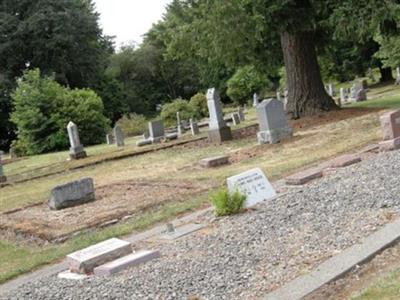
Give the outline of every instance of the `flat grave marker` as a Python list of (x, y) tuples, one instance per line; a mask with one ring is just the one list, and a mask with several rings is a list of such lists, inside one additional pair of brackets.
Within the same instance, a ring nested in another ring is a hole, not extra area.
[(250, 207), (255, 205), (259, 203), (270, 199), (276, 197), (277, 193), (276, 192), (261, 169), (260, 168), (256, 168), (245, 172), (228, 178), (227, 181), (228, 190), (231, 192), (235, 192), (237, 190), (241, 193), (247, 196), (245, 207)]

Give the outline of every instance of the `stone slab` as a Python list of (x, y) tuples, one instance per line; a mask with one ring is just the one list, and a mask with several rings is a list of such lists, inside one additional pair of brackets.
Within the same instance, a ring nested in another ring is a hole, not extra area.
[(244, 206), (249, 207), (253, 206), (263, 201), (269, 200), (277, 196), (276, 192), (261, 169), (256, 168), (231, 177), (227, 178), (227, 185), (230, 192), (234, 192), (237, 190), (248, 197)]
[(119, 272), (130, 267), (136, 266), (147, 262), (151, 260), (156, 259), (160, 257), (160, 251), (152, 251), (144, 250), (134, 253), (130, 254), (95, 268), (94, 271), (94, 275), (99, 276), (109, 276)]
[(175, 228), (175, 231), (170, 233), (164, 233), (154, 238), (154, 240), (163, 241), (172, 241), (181, 238), (199, 230), (205, 227), (203, 224), (191, 223)]
[(328, 165), (328, 167), (333, 168), (339, 168), (348, 166), (361, 162), (361, 158), (359, 155), (355, 154), (347, 154), (349, 155), (344, 155), (336, 158), (330, 161)]
[(147, 145), (151, 145), (152, 143), (152, 141), (150, 140), (140, 140), (136, 142), (136, 144), (138, 147), (142, 147)]
[(76, 252), (75, 252), (66, 256), (70, 271), (75, 272), (81, 274), (87, 274), (92, 272), (94, 268), (101, 265), (129, 254), (132, 253), (132, 248), (130, 243), (116, 238), (113, 238), (97, 244)]
[(169, 141), (178, 139), (179, 135), (178, 133), (169, 133), (171, 134), (166, 134), (165, 137), (165, 139)]
[(375, 152), (379, 151), (379, 144), (373, 144), (369, 145), (365, 147), (358, 152), (358, 154), (363, 154), (371, 152)]
[(85, 274), (80, 274), (72, 272), (69, 269), (58, 274), (57, 277), (61, 279), (71, 280), (80, 281), (78, 280), (83, 280), (89, 278), (89, 276)]
[(297, 173), (286, 178), (286, 184), (293, 185), (302, 185), (312, 180), (323, 177), (323, 170), (320, 168), (312, 168)]
[(225, 165), (229, 163), (229, 157), (227, 156), (217, 156), (215, 157), (211, 157), (203, 159), (199, 161), (199, 165), (204, 168), (210, 168), (217, 167), (223, 165)]
[(400, 149), (400, 137), (392, 140), (384, 141), (383, 141), (379, 143), (380, 151), (391, 151), (395, 150)]
[(57, 186), (51, 190), (51, 197), (48, 203), (49, 207), (54, 210), (58, 210), (71, 207), (90, 202), (95, 200), (95, 193), (93, 179), (89, 178), (84, 178), (84, 179)]
[(366, 238), (359, 244), (353, 246), (334, 256), (321, 264), (311, 272), (297, 278), (280, 288), (270, 293), (261, 299), (268, 300), (300, 300), (316, 291), (324, 285), (336, 280), (343, 276), (355, 267), (368, 261), (380, 252), (396, 243), (400, 240), (400, 218), (394, 222), (389, 224)]

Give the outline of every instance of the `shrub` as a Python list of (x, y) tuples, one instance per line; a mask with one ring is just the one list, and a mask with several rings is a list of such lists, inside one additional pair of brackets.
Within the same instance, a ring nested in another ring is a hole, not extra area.
[(218, 191), (210, 196), (210, 201), (214, 207), (214, 211), (216, 216), (225, 216), (235, 214), (239, 212), (242, 208), (245, 202), (247, 197), (238, 191), (231, 193), (225, 188)]
[(235, 103), (240, 104), (244, 104), (250, 99), (255, 92), (259, 92), (262, 88), (270, 84), (270, 83), (266, 76), (262, 73), (258, 72), (254, 66), (249, 65), (239, 68), (233, 76), (228, 80), (227, 85), (227, 94)]
[(21, 154), (33, 155), (58, 150), (67, 149), (69, 145), (69, 141), (66, 127), (69, 121), (76, 123), (79, 129), (81, 142), (85, 145), (100, 143), (104, 140), (104, 136), (109, 128), (109, 121), (103, 114), (104, 107), (101, 99), (92, 90), (86, 89), (78, 90), (80, 89), (71, 90), (60, 85), (51, 77), (46, 77), (42, 78), (38, 69), (27, 71), (18, 82), (18, 86), (12, 95), (14, 110), (10, 119), (17, 125), (17, 139), (14, 143), (15, 149)]
[(204, 117), (208, 116), (209, 113), (208, 108), (206, 95), (202, 93), (198, 93), (191, 98), (189, 103), (195, 113), (200, 117)]
[(117, 125), (121, 128), (125, 135), (129, 136), (133, 136), (142, 134), (146, 131), (147, 127), (147, 120), (144, 116), (139, 114), (132, 113), (130, 114), (124, 115), (121, 119), (117, 121)]
[(164, 105), (163, 106), (161, 113), (161, 117), (164, 121), (167, 126), (171, 126), (176, 125), (177, 120), (176, 115), (179, 110), (181, 119), (182, 120), (188, 120), (188, 119), (197, 117), (196, 114), (192, 108), (189, 104), (189, 102), (180, 98), (178, 98), (172, 102)]

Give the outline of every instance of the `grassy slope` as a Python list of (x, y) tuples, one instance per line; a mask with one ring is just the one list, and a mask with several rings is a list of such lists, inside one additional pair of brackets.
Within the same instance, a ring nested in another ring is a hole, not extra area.
[(371, 286), (363, 292), (358, 296), (352, 299), (355, 300), (395, 300), (400, 299), (400, 270), (391, 273), (387, 276)]
[[(204, 180), (212, 178), (222, 183), (227, 176), (255, 167), (260, 167), (265, 171), (269, 178), (278, 178), (285, 174), (305, 165), (312, 164), (340, 153), (353, 150), (378, 139), (380, 134), (378, 117), (375, 113), (365, 116), (309, 129), (297, 133), (295, 138), (279, 145), (265, 146), (265, 152), (255, 158), (249, 158), (223, 168), (208, 170), (197, 171), (190, 168), (201, 158), (218, 154), (247, 150), (256, 146), (256, 139), (239, 140), (217, 146), (213, 144), (206, 148), (184, 149), (177, 154), (176, 149), (170, 149), (132, 158), (114, 161), (75, 171), (65, 173), (20, 184), (16, 186), (3, 188), (0, 197), (0, 212), (23, 206), (27, 204), (41, 202), (48, 197), (48, 192), (52, 186), (89, 175), (94, 178), (97, 185), (103, 185), (123, 180), (143, 178), (148, 179), (161, 179), (167, 176), (177, 178)], [(74, 238), (61, 245), (56, 246), (34, 247), (16, 243), (5, 239), (0, 239), (0, 257), (5, 258), (2, 262), (0, 268), (0, 283), (44, 264), (62, 258), (65, 254), (110, 237), (124, 235), (136, 230), (142, 229), (155, 223), (172, 218), (178, 214), (190, 210), (198, 208), (206, 202), (207, 194), (198, 199), (191, 199), (182, 203), (171, 203), (153, 212), (145, 213), (139, 218), (101, 230), (90, 231)], [(5, 172), (22, 172), (21, 168), (28, 171), (47, 164), (57, 163), (61, 164), (65, 163), (66, 152), (62, 152), (29, 158), (25, 163), (21, 161), (5, 166)], [(382, 107), (400, 107), (400, 97), (389, 97), (378, 100)], [(93, 155), (117, 150), (112, 146), (102, 145), (86, 149)], [(241, 127), (255, 121), (255, 114), (252, 110), (249, 120)], [(364, 107), (376, 105), (374, 100), (362, 103)]]

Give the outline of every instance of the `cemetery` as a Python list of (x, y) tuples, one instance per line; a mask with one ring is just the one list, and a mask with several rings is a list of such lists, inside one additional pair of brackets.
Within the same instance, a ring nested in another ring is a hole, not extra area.
[[(399, 3), (389, 0), (386, 4), (348, 1), (332, 3), (323, 10), (316, 2), (243, 2), (172, 1), (164, 6), (164, 15), (142, 37), (140, 43), (115, 45), (115, 37), (105, 34), (99, 20), (106, 14), (101, 1), (66, 0), (58, 3), (50, 0), (35, 7), (28, 3), (29, 17), (19, 13), (24, 7), (18, 2), (7, 1), (0, 9), (0, 120), (0, 299), (177, 299), (190, 300), (217, 299), (319, 300), (326, 299), (398, 299), (400, 294), (400, 63), (396, 55)], [(25, 30), (30, 26), (49, 39), (49, 45)], [(52, 17), (61, 19), (58, 29), (48, 22)], [(353, 18), (362, 18), (366, 22), (355, 26)]]

